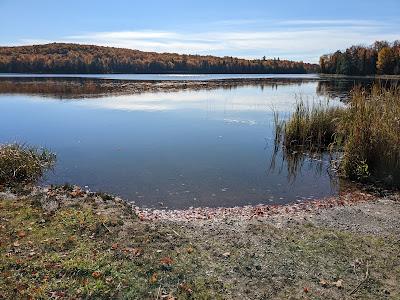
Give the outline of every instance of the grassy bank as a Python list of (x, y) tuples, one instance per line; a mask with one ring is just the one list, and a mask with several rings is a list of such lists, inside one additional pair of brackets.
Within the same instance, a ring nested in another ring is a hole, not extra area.
[[(399, 297), (400, 259), (398, 251), (399, 243), (396, 237), (399, 227), (395, 222), (389, 221), (390, 226), (381, 230), (384, 234), (364, 232), (363, 226), (345, 230), (332, 225), (339, 215), (339, 222), (344, 225), (343, 212), (327, 220), (322, 219), (323, 211), (318, 214), (319, 221), (306, 214), (297, 219), (293, 215), (276, 219), (250, 219), (239, 221), (234, 219), (184, 222), (164, 221), (143, 221), (131, 212), (128, 206), (110, 196), (87, 193), (78, 188), (60, 187), (47, 190), (40, 190), (27, 196), (16, 197), (0, 195), (0, 297), (7, 299), (207, 299), (297, 299), (383, 299)], [(380, 216), (379, 223), (370, 215), (369, 224), (385, 224)], [(355, 215), (350, 222), (356, 224), (364, 217)], [(397, 206), (385, 208), (393, 212), (400, 211)], [(360, 206), (356, 211), (348, 207), (347, 213), (361, 211)], [(370, 207), (361, 209), (370, 211)], [(388, 219), (391, 214), (384, 214)]]
[(400, 88), (386, 88), (376, 85), (369, 90), (356, 88), (352, 91), (351, 98), (346, 107), (331, 107), (325, 103), (319, 103), (310, 105), (301, 101), (297, 103), (295, 111), (286, 122), (275, 118), (276, 130), (276, 143), (283, 146), (284, 150), (290, 154), (299, 150), (315, 152), (330, 150), (344, 152), (340, 164), (341, 174), (353, 180), (378, 182), (393, 187), (400, 187)]

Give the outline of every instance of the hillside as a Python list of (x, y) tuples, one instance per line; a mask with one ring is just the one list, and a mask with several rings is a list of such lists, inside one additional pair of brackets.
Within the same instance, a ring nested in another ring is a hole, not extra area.
[(277, 59), (269, 60), (265, 59), (249, 60), (230, 57), (203, 56), (197, 55), (182, 55), (174, 53), (165, 53), (145, 52), (129, 49), (88, 45), (56, 43), (41, 45), (9, 47), (0, 47), (0, 73), (59, 73), (81, 74), (94, 73), (126, 73), (130, 74), (137, 73), (278, 73), (314, 73), (318, 71), (318, 65)]

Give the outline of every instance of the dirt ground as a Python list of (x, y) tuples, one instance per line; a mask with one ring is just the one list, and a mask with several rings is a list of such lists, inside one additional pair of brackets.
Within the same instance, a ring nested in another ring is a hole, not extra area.
[(76, 187), (59, 187), (48, 189), (35, 189), (18, 196), (8, 193), (0, 193), (1, 259), (0, 299), (38, 298), (51, 299), (291, 299), (400, 299), (400, 197), (396, 194), (380, 197), (360, 191), (334, 198), (287, 206), (263, 206), (228, 209), (197, 209), (182, 211), (144, 211), (110, 195), (89, 193)]

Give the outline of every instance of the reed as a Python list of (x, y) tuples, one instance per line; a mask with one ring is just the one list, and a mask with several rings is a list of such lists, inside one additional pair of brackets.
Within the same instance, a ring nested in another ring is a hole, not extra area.
[(295, 153), (299, 151), (322, 152), (326, 151), (343, 153), (340, 162), (340, 174), (352, 180), (380, 182), (390, 186), (400, 187), (400, 88), (392, 86), (388, 88), (377, 84), (368, 89), (355, 87), (346, 106), (338, 107), (329, 106), (329, 103), (320, 102), (310, 105), (302, 101), (297, 102), (295, 110), (286, 121), (282, 121), (275, 117), (275, 143), (282, 145), (286, 153)]
[(289, 150), (294, 150), (299, 147), (311, 150), (326, 150), (335, 140), (335, 135), (337, 131), (337, 127), (338, 121), (344, 113), (344, 108), (338, 107), (332, 107), (326, 102), (322, 102), (314, 103), (311, 105), (302, 101), (297, 102), (295, 111), (285, 123), (283, 127), (283, 136), (282, 140), (285, 147)]
[(380, 85), (374, 85), (370, 91), (359, 88), (355, 88), (352, 93), (352, 97), (345, 114), (344, 114), (339, 123), (338, 130), (338, 136), (342, 136), (344, 140), (343, 149), (344, 153), (341, 165), (341, 169), (346, 176), (352, 179), (363, 180), (372, 179), (390, 185), (400, 187), (400, 89), (397, 87), (385, 88)]

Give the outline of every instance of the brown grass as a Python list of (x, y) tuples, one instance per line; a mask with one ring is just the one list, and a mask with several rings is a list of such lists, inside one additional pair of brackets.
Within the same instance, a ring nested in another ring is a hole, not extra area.
[(38, 149), (36, 148), (18, 144), (7, 144), (5, 145), (0, 145), (0, 185), (11, 186), (19, 184), (23, 184), (36, 182), (39, 178), (43, 176), (45, 172), (53, 167), (56, 158), (54, 154), (44, 149)]
[(350, 101), (346, 107), (331, 107), (326, 103), (320, 103), (309, 105), (301, 101), (297, 103), (295, 111), (287, 121), (280, 121), (278, 117), (275, 117), (276, 143), (282, 145), (286, 153), (292, 153), (298, 150), (317, 152), (327, 151), (335, 152), (339, 151), (343, 153), (340, 165), (341, 174), (353, 180), (378, 182), (393, 187), (400, 187), (400, 89), (396, 87), (386, 88), (380, 85), (375, 85), (369, 90), (363, 88), (355, 87), (351, 95)]

